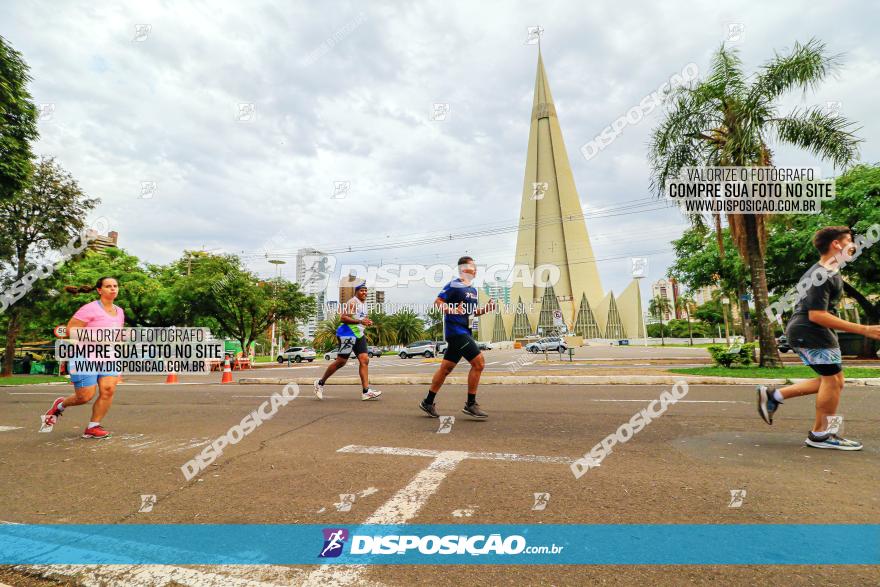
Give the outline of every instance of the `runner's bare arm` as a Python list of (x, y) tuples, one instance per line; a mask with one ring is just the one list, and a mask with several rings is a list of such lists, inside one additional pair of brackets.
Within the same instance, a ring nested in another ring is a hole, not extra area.
[(67, 325), (67, 337), (69, 338), (78, 339), (74, 335), (74, 329), (85, 328), (88, 325), (83, 321), (78, 319), (72, 318)]
[(340, 317), (342, 322), (348, 324), (360, 324), (360, 320), (356, 319), (353, 315), (357, 309), (353, 305), (346, 304), (343, 308), (342, 312)]
[(858, 324), (844, 320), (824, 310), (810, 310), (808, 316), (810, 321), (824, 327), (863, 335), (870, 338), (880, 339), (880, 326), (874, 326)]

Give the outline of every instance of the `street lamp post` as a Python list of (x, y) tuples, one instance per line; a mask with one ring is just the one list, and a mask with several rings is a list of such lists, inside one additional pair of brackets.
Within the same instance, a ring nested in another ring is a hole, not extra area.
[(727, 314), (727, 308), (730, 303), (730, 299), (725, 295), (721, 297), (722, 305), (722, 312), (724, 320), (725, 329), (725, 333), (726, 343), (730, 346), (730, 338), (728, 321)]
[[(274, 319), (271, 326), (271, 334), (270, 357), (274, 362), (276, 354), (275, 350), (276, 348), (276, 337), (275, 335), (276, 327)], [(286, 261), (278, 259), (270, 259), (268, 262), (276, 266), (276, 279), (281, 277), (280, 276), (281, 265), (286, 264)], [(275, 285), (275, 290), (277, 293), (277, 282)]]

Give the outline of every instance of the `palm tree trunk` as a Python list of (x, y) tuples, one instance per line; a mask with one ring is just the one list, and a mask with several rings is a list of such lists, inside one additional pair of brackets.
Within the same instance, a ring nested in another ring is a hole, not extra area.
[(665, 340), (664, 325), (662, 315), (662, 309), (661, 312), (660, 316), (661, 336), (661, 346), (665, 346)]
[(768, 293), (764, 260), (760, 248), (757, 222), (755, 215), (749, 214), (745, 216), (746, 238), (746, 244), (748, 256), (748, 264), (751, 277), (751, 284), (755, 303), (760, 351), (760, 366), (778, 368), (782, 365), (772, 327), (765, 311), (769, 304)]
[(688, 326), (689, 336), (689, 346), (693, 346), (693, 339), (691, 323), (689, 312), (686, 308), (686, 314)]

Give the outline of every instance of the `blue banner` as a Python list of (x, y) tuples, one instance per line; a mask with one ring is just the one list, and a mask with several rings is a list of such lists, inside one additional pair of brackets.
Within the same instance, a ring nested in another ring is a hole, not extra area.
[(707, 525), (685, 524), (653, 525), (400, 525), (131, 525), (0, 525), (0, 564), (264, 564), (287, 565), (322, 564), (436, 564), (699, 565), (703, 564), (728, 565), (880, 565), (880, 525), (772, 525)]

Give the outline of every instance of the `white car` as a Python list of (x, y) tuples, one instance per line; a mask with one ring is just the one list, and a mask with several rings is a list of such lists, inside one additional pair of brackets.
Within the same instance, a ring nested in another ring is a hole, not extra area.
[(429, 358), (434, 357), (437, 353), (436, 344), (432, 341), (417, 341), (408, 345), (401, 350), (399, 354), (400, 358), (405, 359), (420, 355)]
[(304, 361), (313, 362), (316, 357), (316, 353), (312, 348), (306, 347), (291, 347), (282, 353), (278, 355), (277, 360), (279, 364), (285, 363), (289, 359), (297, 363)]
[(525, 346), (525, 350), (529, 352), (536, 353), (547, 351), (565, 352), (568, 348), (564, 341), (561, 337), (546, 337), (530, 343)]

